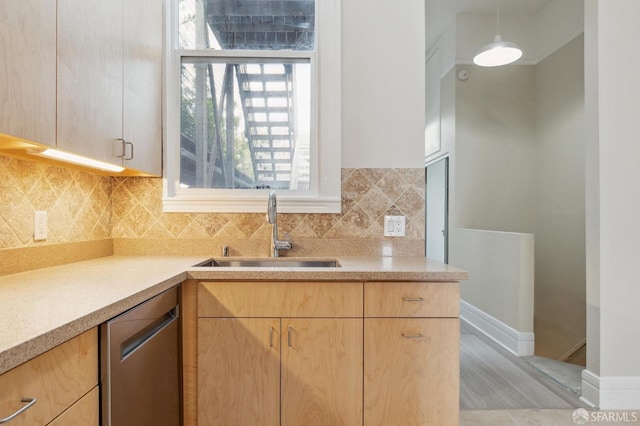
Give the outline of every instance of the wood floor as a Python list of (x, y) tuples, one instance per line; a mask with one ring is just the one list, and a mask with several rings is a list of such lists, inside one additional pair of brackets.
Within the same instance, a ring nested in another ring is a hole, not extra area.
[(465, 323), (461, 320), (460, 387), (460, 406), (462, 410), (487, 410), (572, 409), (585, 407), (579, 400), (579, 395), (564, 387), (523, 360), (513, 355)]

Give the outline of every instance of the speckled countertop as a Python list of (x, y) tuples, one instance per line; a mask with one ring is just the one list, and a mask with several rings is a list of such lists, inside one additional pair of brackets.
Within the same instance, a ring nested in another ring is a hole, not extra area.
[(92, 260), (4, 276), (0, 276), (0, 374), (30, 359), (182, 282), (186, 279), (259, 280), (337, 280), (360, 281), (459, 281), (467, 278), (467, 272), (420, 257), (337, 257), (340, 268), (285, 268), (275, 267), (253, 268), (195, 268), (191, 266), (206, 259), (202, 257), (157, 256), (111, 256)]

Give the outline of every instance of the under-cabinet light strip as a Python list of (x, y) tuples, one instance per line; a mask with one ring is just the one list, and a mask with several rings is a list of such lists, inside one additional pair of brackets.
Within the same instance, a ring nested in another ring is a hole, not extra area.
[(112, 172), (122, 172), (125, 168), (104, 162), (77, 155), (53, 149), (46, 149), (42, 151), (38, 150), (29, 150), (30, 154), (43, 156), (54, 159), (79, 165)]

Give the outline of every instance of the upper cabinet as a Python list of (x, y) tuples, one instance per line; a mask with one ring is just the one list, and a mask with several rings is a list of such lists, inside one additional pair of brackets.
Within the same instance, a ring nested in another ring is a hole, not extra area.
[[(0, 4), (0, 57), (4, 58), (0, 66), (0, 133), (125, 167), (145, 174), (162, 175), (162, 119), (161, 114), (162, 26), (163, 0), (84, 0), (3, 0)], [(13, 148), (5, 142), (1, 149)]]
[(89, 156), (102, 161), (113, 163), (121, 163), (122, 159), (117, 158), (118, 139), (122, 138), (123, 106), (123, 38), (122, 0), (111, 0), (107, 2), (98, 0), (77, 1), (73, 0), (58, 0), (58, 79), (57, 116), (58, 128), (57, 132), (58, 148)]
[(50, 146), (56, 146), (56, 0), (1, 0), (0, 5), (0, 100), (0, 132), (16, 136)]
[(161, 78), (162, 56), (162, 0), (114, 0), (107, 2), (100, 0), (77, 1), (73, 0), (58, 0), (58, 147), (109, 162), (119, 161), (126, 167), (133, 168), (156, 175), (161, 175)]
[(123, 52), (124, 56), (123, 107), (123, 137), (127, 142), (124, 160), (124, 166), (160, 175), (162, 171), (162, 53), (163, 17), (162, 0), (125, 0), (124, 5), (124, 39)]

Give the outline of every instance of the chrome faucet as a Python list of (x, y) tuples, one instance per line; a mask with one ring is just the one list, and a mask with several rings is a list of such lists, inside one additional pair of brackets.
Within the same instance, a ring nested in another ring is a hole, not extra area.
[(284, 233), (287, 240), (278, 240), (277, 217), (277, 211), (276, 192), (269, 192), (268, 201), (267, 218), (269, 223), (272, 224), (272, 233), (270, 253), (271, 253), (272, 257), (279, 257), (279, 250), (288, 250), (293, 248), (293, 244), (287, 232)]

